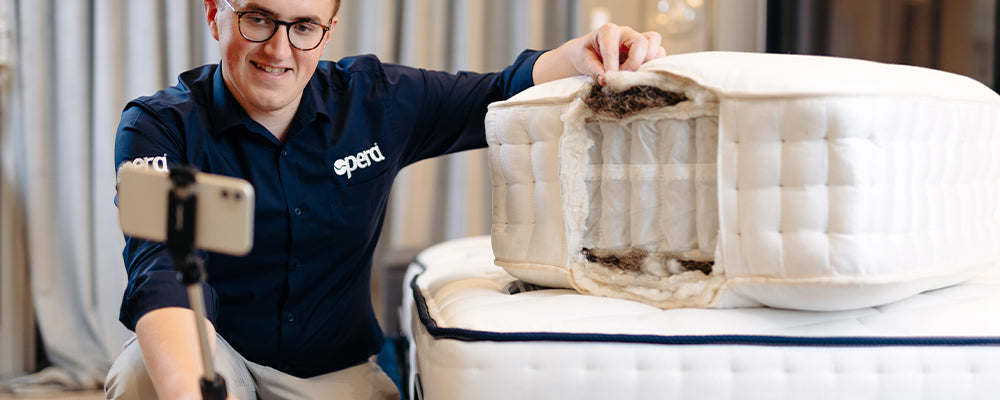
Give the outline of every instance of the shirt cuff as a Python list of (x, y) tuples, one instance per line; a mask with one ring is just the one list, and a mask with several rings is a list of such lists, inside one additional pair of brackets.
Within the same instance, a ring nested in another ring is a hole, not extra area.
[[(180, 282), (176, 271), (172, 270), (149, 271), (139, 279), (130, 284), (122, 303), (119, 319), (127, 328), (134, 331), (138, 320), (147, 313), (157, 309), (170, 307), (191, 308), (186, 287)], [(204, 291), (206, 317), (213, 325), (217, 325), (217, 306), (218, 299), (212, 287), (203, 281), (200, 285)]]

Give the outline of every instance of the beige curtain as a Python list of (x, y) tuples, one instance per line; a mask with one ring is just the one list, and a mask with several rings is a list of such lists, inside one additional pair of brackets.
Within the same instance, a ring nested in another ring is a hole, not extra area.
[(17, 154), (13, 146), (8, 144), (12, 142), (10, 130), (6, 128), (12, 121), (11, 114), (15, 112), (11, 98), (15, 85), (13, 50), (13, 25), (11, 3), (0, 3), (0, 355), (0, 377), (9, 376), (22, 370), (26, 366), (32, 366), (34, 345), (33, 331), (26, 328), (34, 326), (34, 322), (31, 304), (26, 300), (29, 292), (24, 285), (28, 278), (25, 263), (22, 216), (13, 211), (23, 207), (15, 191), (14, 158)]
[[(120, 112), (126, 101), (173, 84), (178, 73), (194, 66), (218, 61), (218, 46), (207, 34), (200, 0), (0, 0), (0, 49), (0, 222), (0, 379), (34, 372), (35, 322), (52, 369), (7, 381), (7, 388), (56, 383), (52, 388), (93, 387), (99, 384), (128, 334), (116, 320), (125, 279), (121, 258), (122, 241), (114, 205), (113, 140)], [(333, 59), (360, 53), (375, 53), (385, 61), (451, 71), (466, 70), (488, 71), (501, 69), (524, 48), (549, 48), (579, 33), (576, 0), (515, 0), (502, 2), (479, 0), (345, 0), (327, 57)], [(421, 248), (446, 239), (490, 232), (490, 184), (484, 152), (478, 151), (423, 162), (408, 168), (396, 183), (381, 252), (386, 253), (408, 248)]]
[(127, 333), (116, 320), (125, 278), (121, 258), (122, 240), (113, 203), (114, 189), (113, 144), (118, 118), (126, 100), (161, 88), (174, 81), (179, 71), (214, 58), (205, 30), (199, 1), (119, 0), (4, 0), (3, 12), (12, 34), (11, 68), (4, 86), (2, 161), (3, 192), (0, 201), (0, 237), (3, 307), (6, 311), (0, 321), (2, 376), (6, 377), (34, 370), (34, 316), (45, 355), (54, 367), (41, 374), (7, 382), (8, 389), (34, 391), (40, 387), (53, 389), (98, 387)]
[[(483, 0), (401, 0), (395, 16), (398, 22), (395, 61), (404, 64), (455, 72), (460, 70), (495, 71), (504, 68), (524, 49), (545, 49), (554, 47), (578, 34), (579, 15), (577, 1), (515, 0), (502, 2)], [(491, 217), (491, 186), (485, 150), (477, 150), (421, 162), (405, 169), (394, 187), (389, 221), (383, 239), (383, 247), (392, 251), (423, 248), (443, 240), (489, 233)]]

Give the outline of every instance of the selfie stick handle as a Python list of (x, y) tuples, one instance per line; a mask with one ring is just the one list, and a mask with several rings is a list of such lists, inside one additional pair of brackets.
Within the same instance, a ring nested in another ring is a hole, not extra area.
[(225, 382), (222, 376), (214, 372), (205, 323), (206, 314), (203, 288), (201, 284), (205, 277), (202, 260), (196, 256), (194, 246), (196, 206), (197, 194), (194, 189), (196, 169), (185, 166), (176, 166), (170, 170), (170, 178), (173, 185), (169, 193), (168, 206), (167, 247), (170, 252), (182, 283), (186, 286), (190, 305), (195, 315), (195, 324), (199, 340), (204, 373), (201, 383), (202, 399), (223, 399), (227, 397)]

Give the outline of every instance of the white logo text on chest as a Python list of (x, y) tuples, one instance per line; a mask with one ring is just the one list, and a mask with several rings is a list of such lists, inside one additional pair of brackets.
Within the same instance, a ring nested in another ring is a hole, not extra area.
[(366, 150), (360, 152), (355, 155), (350, 155), (334, 161), (334, 173), (341, 176), (346, 174), (349, 180), (352, 176), (352, 172), (369, 167), (375, 163), (381, 162), (385, 159), (376, 142), (372, 147)]

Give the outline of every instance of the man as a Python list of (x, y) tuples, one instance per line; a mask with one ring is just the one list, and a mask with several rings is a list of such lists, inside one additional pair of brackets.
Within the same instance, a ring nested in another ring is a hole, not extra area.
[[(509, 68), (497, 74), (449, 74), (380, 63), (372, 56), (348, 58), (335, 63), (319, 60), (337, 22), (338, 0), (203, 0), (210, 33), (220, 44), (222, 64), (199, 67), (180, 75), (178, 85), (128, 103), (116, 137), (116, 165), (139, 158), (165, 158), (167, 164), (189, 163), (206, 172), (242, 177), (254, 184), (257, 194), (254, 250), (243, 258), (201, 252), (209, 276), (206, 285), (207, 327), (218, 371), (226, 378), (231, 398), (398, 398), (394, 385), (369, 358), (379, 350), (383, 340), (370, 303), (369, 283), (372, 255), (382, 224), (391, 181), (402, 167), (425, 158), (486, 145), (482, 125), (488, 103), (510, 97), (533, 84), (585, 73), (601, 83), (605, 72), (637, 68), (641, 63), (664, 55), (659, 35), (610, 24), (548, 52), (525, 51)], [(138, 336), (128, 344), (108, 375), (108, 398), (198, 398), (201, 372), (193, 314), (163, 245), (128, 237), (123, 254), (130, 278), (119, 319)]]

